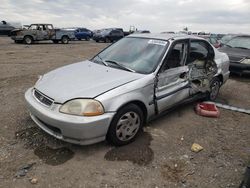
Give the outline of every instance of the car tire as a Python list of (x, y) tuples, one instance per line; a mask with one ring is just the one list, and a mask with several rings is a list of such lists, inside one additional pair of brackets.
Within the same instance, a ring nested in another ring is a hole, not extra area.
[(88, 35), (85, 40), (88, 41), (90, 40), (90, 37)]
[(23, 40), (24, 43), (29, 45), (33, 43), (33, 38), (30, 36), (25, 36)]
[(106, 137), (107, 141), (113, 145), (118, 146), (120, 146), (128, 144), (134, 141), (134, 140), (138, 135), (142, 128), (144, 122), (144, 118), (142, 110), (136, 105), (134, 104), (130, 104), (118, 110), (111, 123)]
[(221, 85), (221, 82), (219, 78), (217, 77), (215, 77), (211, 80), (210, 85), (210, 92), (208, 94), (207, 99), (212, 101), (216, 100), (217, 96), (218, 96)]
[(61, 40), (62, 44), (68, 44), (69, 42), (69, 38), (67, 36), (63, 36)]
[(99, 40), (94, 40), (98, 43), (99, 43)]
[(53, 40), (54, 45), (55, 44), (58, 44), (60, 42), (57, 40)]
[(77, 38), (77, 40), (81, 41), (81, 38)]
[(106, 43), (110, 43), (112, 41), (108, 38), (109, 37), (105, 38), (104, 42)]

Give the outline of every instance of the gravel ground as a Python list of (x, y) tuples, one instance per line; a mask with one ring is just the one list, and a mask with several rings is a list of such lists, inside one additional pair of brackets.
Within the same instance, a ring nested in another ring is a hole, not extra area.
[[(250, 162), (250, 115), (220, 109), (221, 117), (217, 119), (201, 117), (195, 114), (193, 109), (196, 103), (181, 106), (164, 116), (147, 124), (143, 132), (134, 143), (120, 148), (115, 148), (105, 142), (89, 146), (78, 146), (59, 141), (48, 135), (39, 129), (30, 118), (24, 102), (24, 92), (36, 82), (38, 76), (58, 67), (87, 59), (91, 57), (107, 45), (103, 43), (80, 41), (72, 42), (67, 45), (44, 43), (35, 44), (30, 46), (19, 44), (14, 44), (8, 37), (0, 37), (0, 118), (1, 122), (0, 131), (0, 187), (87, 187), (147, 187), (151, 188), (162, 187), (209, 187), (213, 188), (238, 187), (242, 179), (245, 168)], [(250, 109), (250, 77), (241, 77), (233, 76), (221, 89), (219, 100), (225, 103)], [(193, 143), (197, 143), (204, 147), (202, 151), (194, 154), (190, 149)]]

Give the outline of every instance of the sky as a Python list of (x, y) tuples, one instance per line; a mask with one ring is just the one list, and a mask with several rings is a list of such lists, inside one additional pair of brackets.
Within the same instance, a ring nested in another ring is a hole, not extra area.
[(186, 27), (191, 31), (196, 32), (202, 31), (216, 33), (250, 33), (250, 0), (1, 0), (0, 5), (0, 20), (5, 20), (8, 22), (20, 22), (24, 25), (34, 23), (51, 23), (57, 27), (85, 27), (93, 30), (97, 29), (115, 27), (121, 27), (126, 31), (130, 30), (130, 26), (134, 26), (140, 30), (149, 30), (153, 33), (167, 31), (179, 31)]

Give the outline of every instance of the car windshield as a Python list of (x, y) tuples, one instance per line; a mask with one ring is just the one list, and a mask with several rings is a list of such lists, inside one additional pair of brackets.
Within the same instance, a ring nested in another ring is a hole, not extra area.
[(250, 49), (250, 37), (245, 37), (241, 36), (243, 37), (236, 37), (231, 40), (227, 43), (226, 44), (227, 46), (235, 48)]
[(136, 38), (131, 37), (125, 38), (120, 40), (104, 50), (91, 60), (96, 63), (100, 63), (107, 66), (124, 69), (124, 70), (136, 72), (144, 74), (148, 74), (154, 71), (159, 63), (168, 45), (167, 41), (151, 39), (141, 38)]

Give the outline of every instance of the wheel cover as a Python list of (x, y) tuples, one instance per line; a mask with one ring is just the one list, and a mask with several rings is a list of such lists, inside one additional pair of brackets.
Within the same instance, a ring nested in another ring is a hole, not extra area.
[(116, 135), (118, 139), (122, 141), (126, 141), (130, 140), (135, 136), (138, 131), (140, 127), (141, 121), (140, 117), (137, 113), (133, 112), (127, 112), (126, 114), (122, 115), (120, 119), (118, 120), (116, 128)]
[(221, 84), (217, 81), (216, 81), (212, 83), (211, 88), (210, 98), (213, 100), (217, 97), (219, 91), (220, 85)]
[(32, 40), (28, 37), (27, 38), (26, 36), (25, 41), (27, 44), (31, 44)]

